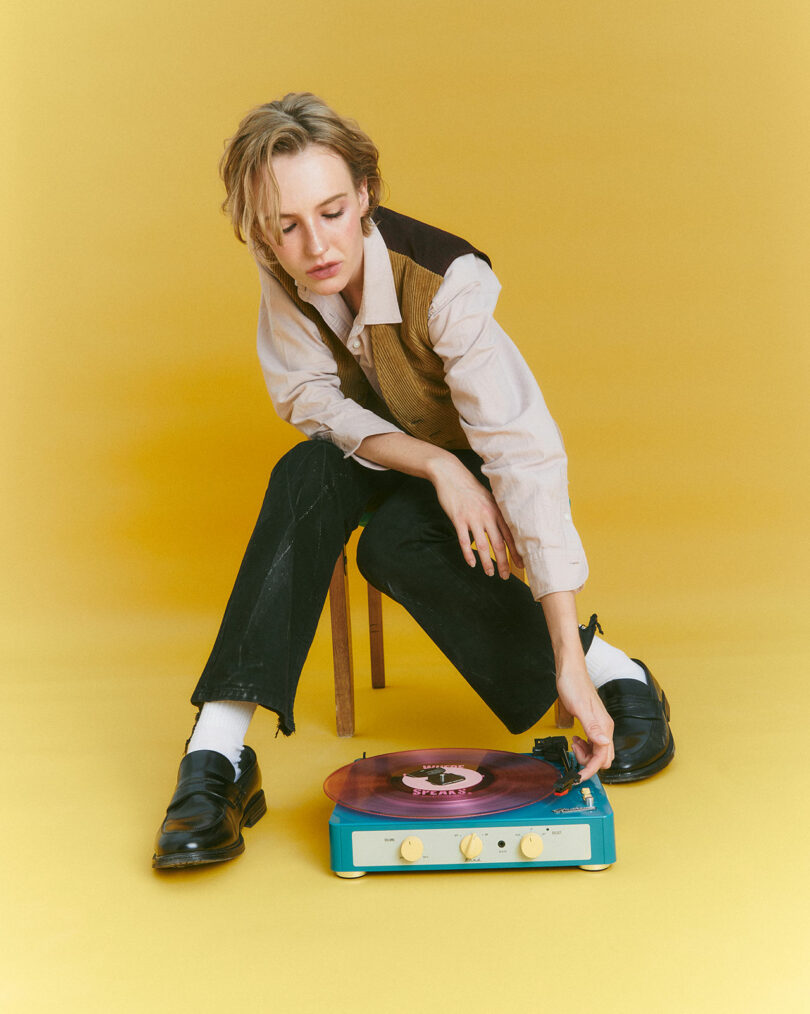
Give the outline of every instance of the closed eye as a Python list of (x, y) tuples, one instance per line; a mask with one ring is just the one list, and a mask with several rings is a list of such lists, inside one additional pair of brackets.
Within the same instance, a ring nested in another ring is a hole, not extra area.
[[(343, 216), (345, 209), (338, 210), (340, 211), (329, 213), (323, 213), (323, 217), (330, 220), (337, 219)], [(291, 233), (295, 228), (297, 223), (292, 223), (288, 226), (281, 229), (282, 234), (286, 235)]]

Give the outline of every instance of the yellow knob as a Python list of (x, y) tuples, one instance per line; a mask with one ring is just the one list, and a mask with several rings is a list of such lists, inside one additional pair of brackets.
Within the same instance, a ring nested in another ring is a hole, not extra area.
[(460, 848), (461, 852), (466, 859), (473, 859), (479, 856), (483, 849), (483, 843), (481, 839), (477, 834), (472, 833), (465, 836), (460, 843)]
[(520, 850), (524, 857), (531, 860), (536, 859), (543, 852), (543, 838), (539, 835), (534, 833), (530, 833), (523, 836), (520, 843)]
[(402, 858), (409, 862), (414, 862), (419, 860), (423, 854), (423, 843), (417, 836), (409, 836), (402, 841), (400, 848), (400, 854)]

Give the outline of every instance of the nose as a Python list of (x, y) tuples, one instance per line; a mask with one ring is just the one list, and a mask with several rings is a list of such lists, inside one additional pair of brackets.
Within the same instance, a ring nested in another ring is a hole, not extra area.
[(321, 235), (320, 231), (313, 222), (306, 227), (305, 236), (305, 249), (308, 256), (317, 257), (324, 253), (328, 247)]

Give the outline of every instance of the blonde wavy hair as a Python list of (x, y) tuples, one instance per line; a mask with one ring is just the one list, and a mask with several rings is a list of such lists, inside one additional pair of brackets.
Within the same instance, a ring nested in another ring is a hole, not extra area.
[(274, 155), (296, 153), (313, 144), (323, 145), (341, 156), (349, 169), (355, 188), (366, 181), (370, 208), (362, 223), (364, 235), (371, 231), (370, 216), (380, 203), (383, 187), (378, 165), (379, 155), (377, 148), (355, 121), (340, 116), (321, 99), (310, 93), (289, 93), (281, 99), (254, 108), (242, 120), (235, 135), (228, 140), (219, 167), (227, 193), (222, 208), (231, 220), (236, 237), (247, 246), (258, 259), (266, 263), (274, 257), (267, 243), (268, 235), (277, 243), (281, 242), (278, 183), (273, 172), (271, 160)]

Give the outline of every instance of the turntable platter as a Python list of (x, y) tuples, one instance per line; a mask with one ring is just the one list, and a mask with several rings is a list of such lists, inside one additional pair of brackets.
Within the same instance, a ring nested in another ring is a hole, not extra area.
[(552, 764), (533, 756), (493, 750), (442, 748), (391, 753), (360, 759), (337, 770), (326, 779), (324, 790), (329, 797), (344, 806), (361, 812), (386, 817), (416, 817), (438, 820), (503, 812), (537, 802), (551, 795), (560, 773)]

